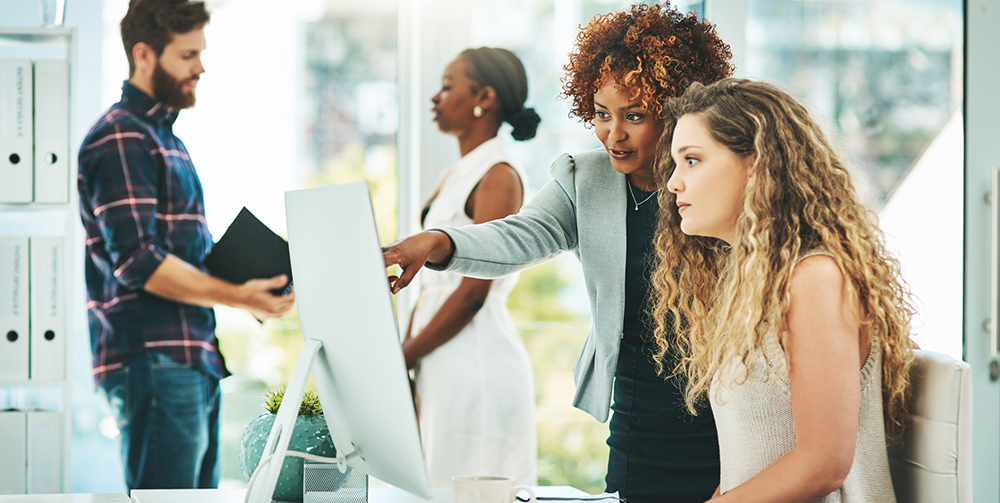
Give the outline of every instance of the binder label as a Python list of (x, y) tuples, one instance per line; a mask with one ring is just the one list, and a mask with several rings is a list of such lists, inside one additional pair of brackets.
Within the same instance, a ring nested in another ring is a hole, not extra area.
[(23, 283), (26, 262), (22, 252), (22, 247), (18, 245), (1, 245), (0, 250), (0, 270), (13, 272), (9, 275), (0, 275), (0, 317), (20, 317), (23, 309), (27, 306), (21, 306), (21, 301), (24, 297), (21, 289), (27, 287)]
[(13, 133), (13, 137), (22, 138), (27, 135), (25, 101), (25, 72), (27, 68), (23, 65), (15, 63), (5, 65), (5, 88), (14, 91), (5, 93), (6, 107), (10, 112), (5, 114), (5, 123), (2, 129)]
[(60, 251), (58, 246), (51, 246), (49, 249), (49, 264), (51, 273), (48, 284), (49, 295), (46, 296), (46, 305), (49, 310), (49, 316), (54, 318), (59, 316), (59, 273)]

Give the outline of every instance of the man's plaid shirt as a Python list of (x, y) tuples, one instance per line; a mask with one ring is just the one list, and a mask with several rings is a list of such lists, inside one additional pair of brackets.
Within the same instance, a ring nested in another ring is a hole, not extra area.
[(105, 375), (148, 351), (162, 352), (179, 363), (186, 363), (217, 378), (229, 376), (215, 336), (215, 318), (213, 309), (173, 302), (146, 292), (143, 288), (147, 280), (169, 253), (202, 270), (204, 260), (213, 243), (205, 219), (202, 186), (185, 146), (171, 131), (177, 115), (126, 81), (121, 98), (93, 127), (83, 142), (79, 156), (79, 187), (82, 219), (86, 232), (85, 272), (88, 294), (88, 310), (95, 382), (99, 384)]

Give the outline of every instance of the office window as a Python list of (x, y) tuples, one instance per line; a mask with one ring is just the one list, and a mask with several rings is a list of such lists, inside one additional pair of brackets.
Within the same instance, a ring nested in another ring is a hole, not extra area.
[(962, 32), (960, 3), (928, 0), (912, 2), (882, 1), (851, 3), (830, 1), (750, 0), (747, 24), (747, 64), (744, 71), (749, 77), (776, 81), (809, 103), (814, 111), (830, 122), (860, 171), (858, 175), (879, 200), (877, 206), (884, 205), (899, 182), (961, 103), (961, 78)]
[(746, 27), (746, 77), (776, 82), (806, 102), (814, 114), (824, 123), (856, 169), (856, 180), (872, 209), (878, 212), (891, 249), (900, 257), (905, 277), (918, 301), (912, 333), (922, 348), (944, 352), (958, 358), (962, 356), (963, 131), (961, 118), (964, 32), (962, 0), (937, 0), (848, 2), (816, 0), (749, 0)]

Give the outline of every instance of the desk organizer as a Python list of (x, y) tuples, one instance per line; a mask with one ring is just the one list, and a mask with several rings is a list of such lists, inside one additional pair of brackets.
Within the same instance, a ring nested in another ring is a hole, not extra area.
[(318, 463), (306, 461), (303, 468), (303, 503), (368, 503), (368, 475), (358, 470), (347, 468), (347, 473), (341, 473), (336, 464)]

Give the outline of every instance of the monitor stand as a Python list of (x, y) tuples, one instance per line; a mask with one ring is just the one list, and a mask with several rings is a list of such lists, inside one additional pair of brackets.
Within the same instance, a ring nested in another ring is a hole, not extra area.
[[(322, 341), (314, 339), (306, 338), (298, 359), (292, 373), (259, 463), (251, 480), (245, 501), (256, 503), (270, 503), (281, 471), (304, 394), (313, 363), (322, 346)], [(330, 461), (336, 463), (342, 474), (346, 472), (346, 461), (359, 455), (357, 449), (345, 454), (338, 451), (339, 456)]]

